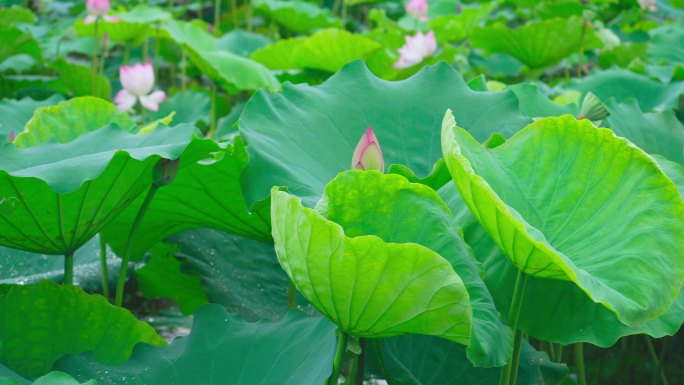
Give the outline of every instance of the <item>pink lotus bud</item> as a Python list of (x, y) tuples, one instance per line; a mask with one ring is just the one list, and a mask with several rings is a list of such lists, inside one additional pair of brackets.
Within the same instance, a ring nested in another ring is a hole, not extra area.
[(143, 107), (154, 112), (158, 110), (158, 105), (165, 100), (166, 94), (162, 91), (151, 92), (154, 86), (155, 79), (153, 67), (151, 63), (120, 67), (120, 81), (123, 88), (115, 97), (115, 101), (121, 111), (129, 111), (136, 103), (139, 100)]
[(421, 21), (428, 21), (428, 4), (427, 0), (410, 0), (405, 6), (406, 12), (415, 18)]
[(110, 0), (87, 0), (86, 5), (86, 9), (89, 15), (97, 16), (101, 16), (105, 14), (109, 11), (110, 7)]
[(437, 50), (437, 44), (433, 31), (429, 31), (428, 33), (417, 32), (414, 36), (405, 35), (406, 44), (398, 50), (400, 57), (392, 66), (396, 69), (400, 69), (407, 68), (422, 62), (424, 58), (431, 56)]
[(352, 169), (369, 170), (377, 170), (384, 173), (384, 162), (382, 152), (378, 141), (371, 126), (369, 126), (364, 134), (361, 138), (356, 147), (352, 159)]

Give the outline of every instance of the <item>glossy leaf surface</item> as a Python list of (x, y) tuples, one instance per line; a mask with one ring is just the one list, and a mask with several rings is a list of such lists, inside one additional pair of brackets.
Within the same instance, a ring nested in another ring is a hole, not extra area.
[[(684, 269), (684, 258), (679, 252), (684, 241), (684, 205), (675, 186), (651, 158), (628, 142), (615, 136), (610, 130), (596, 128), (587, 121), (578, 121), (570, 116), (542, 119), (527, 127), (505, 143), (492, 150), (483, 148), (463, 129), (457, 126), (450, 111), (446, 113), (443, 128), (443, 148), (448, 167), (467, 205), (510, 260), (528, 275), (573, 282), (593, 300), (611, 310), (627, 325), (638, 326), (665, 313), (681, 289)], [(617, 262), (622, 269), (613, 268)]]

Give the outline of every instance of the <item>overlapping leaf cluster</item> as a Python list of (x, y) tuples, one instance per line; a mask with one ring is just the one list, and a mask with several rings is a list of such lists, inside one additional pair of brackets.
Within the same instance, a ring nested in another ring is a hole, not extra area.
[[(684, 108), (684, 10), (678, 1), (428, 1), (426, 15), (417, 18), (403, 2), (348, 0), (320, 2), (281, 0), (194, 2), (175, 0), (167, 2), (114, 1), (108, 14), (116, 19), (87, 22), (84, 2), (43, 2), (30, 8), (11, 2), (0, 10), (0, 384), (338, 384), (388, 383), (393, 384), (553, 384), (586, 377), (583, 345), (623, 350), (643, 333), (652, 355), (637, 359), (652, 362), (629, 380), (666, 380), (677, 364), (684, 313)], [(112, 97), (123, 87), (118, 67), (142, 62), (153, 64), (156, 85), (170, 96), (155, 110), (119, 111)], [(386, 172), (350, 170), (355, 146), (368, 126), (379, 140)], [(400, 48), (416, 34), (434, 36), (437, 48), (409, 67), (399, 66)], [(590, 350), (602, 363), (597, 370), (588, 364), (593, 381), (618, 383), (625, 374), (600, 370), (608, 354)], [(670, 347), (665, 343), (650, 340), (674, 335)]]

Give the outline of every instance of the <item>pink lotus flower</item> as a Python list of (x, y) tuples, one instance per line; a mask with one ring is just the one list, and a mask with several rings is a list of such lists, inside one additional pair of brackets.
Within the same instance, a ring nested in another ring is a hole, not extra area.
[(406, 44), (398, 50), (400, 56), (397, 62), (392, 65), (396, 69), (408, 68), (421, 62), (425, 58), (430, 56), (437, 50), (437, 43), (433, 31), (429, 31), (426, 35), (421, 32), (418, 32), (412, 37), (408, 35), (405, 36)]
[(384, 162), (381, 149), (377, 139), (371, 126), (369, 126), (359, 141), (353, 154), (352, 161), (352, 169), (369, 170), (377, 170), (383, 173), (384, 169)]
[(151, 92), (155, 81), (153, 68), (151, 63), (120, 67), (120, 79), (123, 89), (117, 93), (114, 100), (120, 111), (127, 111), (131, 110), (138, 100), (144, 108), (153, 111), (158, 111), (158, 105), (164, 101), (166, 97), (165, 91), (157, 91)]
[(646, 10), (654, 12), (658, 10), (657, 5), (656, 6), (657, 1), (655, 0), (638, 0), (638, 2), (642, 10)]
[(415, 18), (421, 21), (428, 21), (428, 4), (427, 0), (410, 0), (405, 6), (406, 12)]
[(110, 9), (110, 0), (87, 0), (86, 4), (86, 8), (88, 15), (84, 20), (84, 24), (90, 24), (94, 22), (99, 18), (103, 18), (106, 22), (117, 22), (121, 20), (116, 17), (105, 15)]

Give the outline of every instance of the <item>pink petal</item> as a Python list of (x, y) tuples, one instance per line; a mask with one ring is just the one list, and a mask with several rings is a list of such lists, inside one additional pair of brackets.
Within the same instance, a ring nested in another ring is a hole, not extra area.
[(84, 20), (84, 24), (86, 24), (86, 25), (94, 23), (96, 21), (97, 17), (93, 15), (88, 15)]
[(379, 143), (371, 126), (369, 126), (357, 144), (352, 157), (352, 168), (366, 170), (372, 169), (380, 171), (384, 171), (384, 162)]
[(117, 93), (114, 100), (117, 105), (118, 109), (122, 111), (130, 111), (135, 104), (137, 100), (136, 96), (129, 93), (124, 89), (123, 89)]
[(148, 95), (140, 97), (140, 101), (143, 107), (151, 111), (158, 111), (158, 107), (160, 103), (161, 103), (166, 99), (166, 95), (164, 91), (156, 91)]

